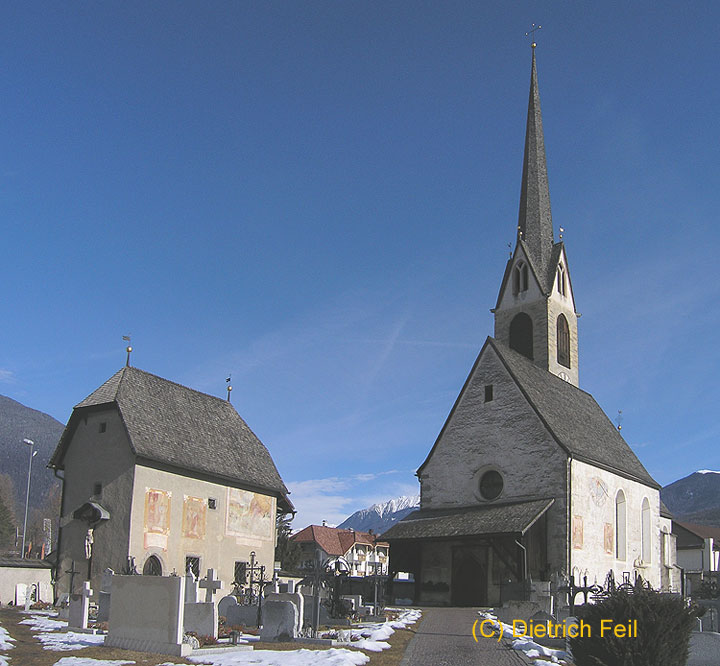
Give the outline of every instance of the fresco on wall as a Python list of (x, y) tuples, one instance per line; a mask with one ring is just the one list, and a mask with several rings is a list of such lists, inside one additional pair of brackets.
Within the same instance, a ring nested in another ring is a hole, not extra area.
[(604, 523), (604, 549), (606, 554), (612, 554), (614, 550), (614, 539), (613, 528), (612, 524), (608, 523)]
[(206, 517), (207, 505), (205, 500), (200, 498), (188, 496), (184, 496), (183, 508), (182, 527), (183, 537), (199, 539), (204, 539), (206, 531)]
[(144, 532), (144, 548), (155, 547), (167, 550), (167, 541), (170, 530), (170, 508), (171, 492), (162, 490), (146, 488), (145, 499)]
[(573, 548), (578, 549), (583, 549), (583, 520), (582, 516), (578, 515), (574, 515), (572, 523), (572, 536)]
[(273, 501), (271, 497), (243, 490), (230, 488), (228, 492), (226, 527), (226, 534), (230, 536), (247, 536), (268, 539), (273, 537), (274, 522), (273, 509)]

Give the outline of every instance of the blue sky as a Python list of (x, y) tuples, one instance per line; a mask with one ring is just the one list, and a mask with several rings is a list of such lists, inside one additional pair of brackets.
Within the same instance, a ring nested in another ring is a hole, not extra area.
[(232, 372), (234, 405), (270, 450), (299, 510), (296, 527), (324, 519), (337, 522), (359, 507), (417, 490), (414, 473), (432, 445), (492, 325), (491, 315), (517, 219), (530, 64), (528, 28), (541, 23), (537, 53), (554, 224), (563, 227), (580, 320), (580, 381), (613, 419), (623, 410), (623, 434), (662, 485), (702, 468), (719, 469), (716, 370), (719, 364), (717, 252), (719, 233), (717, 34), (720, 6), (712, 2), (450, 2), (26, 2), (3, 6), (0, 24), (0, 212), (2, 216), (0, 393), (66, 421), (73, 406), (125, 363), (123, 335), (132, 333), (133, 365), (206, 392), (224, 396), (226, 375)]

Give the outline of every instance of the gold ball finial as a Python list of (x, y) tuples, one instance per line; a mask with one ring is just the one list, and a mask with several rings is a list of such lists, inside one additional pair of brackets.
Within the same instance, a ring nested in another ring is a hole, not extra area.
[(228, 392), (230, 392), (234, 389), (233, 388), (232, 386), (228, 386), (227, 389)]
[(532, 41), (531, 46), (534, 50), (537, 46), (537, 43), (536, 42), (533, 42)]
[(126, 353), (127, 352), (129, 353), (133, 351), (133, 348), (130, 346), (129, 345), (126, 349)]

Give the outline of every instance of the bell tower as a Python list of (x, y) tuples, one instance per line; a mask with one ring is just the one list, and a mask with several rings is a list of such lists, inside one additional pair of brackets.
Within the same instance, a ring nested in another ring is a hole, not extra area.
[(578, 386), (578, 347), (577, 316), (564, 243), (554, 240), (535, 53), (536, 44), (532, 43), (531, 75), (516, 243), (513, 253), (507, 264), (494, 312), (495, 318), (495, 338), (530, 359), (536, 365)]

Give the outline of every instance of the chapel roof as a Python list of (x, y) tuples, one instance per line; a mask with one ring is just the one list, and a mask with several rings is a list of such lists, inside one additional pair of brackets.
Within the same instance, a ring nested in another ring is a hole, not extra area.
[(260, 490), (269, 490), (287, 503), (287, 508), (292, 511), (292, 505), (287, 497), (288, 492), (267, 449), (240, 416), (229, 401), (197, 391), (134, 367), (124, 367), (76, 406), (48, 466), (60, 469), (64, 468), (63, 458), (74, 432), (80, 414), (90, 409), (116, 405), (125, 426), (133, 453), (140, 458), (178, 468), (206, 474)]

